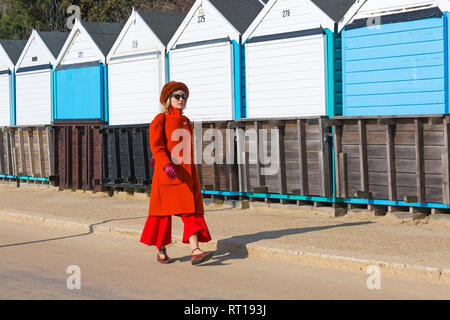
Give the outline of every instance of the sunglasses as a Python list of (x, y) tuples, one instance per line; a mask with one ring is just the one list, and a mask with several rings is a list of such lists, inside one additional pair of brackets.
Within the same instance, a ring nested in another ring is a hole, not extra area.
[(177, 100), (180, 100), (180, 98), (184, 98), (182, 99), (187, 100), (187, 96), (184, 94), (172, 94), (171, 97), (173, 97)]

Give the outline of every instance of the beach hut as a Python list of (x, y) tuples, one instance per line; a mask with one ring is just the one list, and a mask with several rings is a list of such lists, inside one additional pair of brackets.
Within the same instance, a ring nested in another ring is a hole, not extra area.
[(77, 20), (56, 61), (55, 81), (55, 114), (53, 126), (54, 131), (53, 142), (55, 149), (54, 161), (55, 171), (54, 185), (60, 188), (91, 190), (102, 191), (101, 181), (102, 175), (102, 141), (99, 131), (102, 125), (108, 123), (108, 70), (106, 64), (106, 58), (124, 25), (119, 23), (82, 22)]
[(449, 42), (449, 20), (450, 0), (403, 0), (399, 1), (377, 0), (366, 0), (355, 3), (340, 23), (339, 28), (342, 32), (343, 54), (343, 116), (417, 115), (444, 114), (449, 112), (448, 90), (449, 84), (448, 68)]
[(56, 61), (55, 82), (55, 113), (54, 120), (58, 123), (77, 120), (108, 121), (108, 92), (107, 82), (108, 73), (106, 63), (106, 57), (123, 27), (123, 24), (115, 23), (83, 22), (76, 20), (75, 24), (62, 49)]
[(335, 33), (338, 23), (356, 0), (270, 0), (265, 7), (243, 35), (243, 41), (245, 49), (246, 93), (247, 118), (296, 117), (335, 115), (341, 113), (340, 96), (341, 92), (340, 73), (340, 35)]
[(109, 125), (123, 125), (149, 123), (160, 111), (159, 93), (168, 78), (166, 47), (169, 41), (182, 22), (186, 15), (179, 13), (170, 13), (137, 11), (133, 9), (132, 13), (113, 46), (107, 57), (109, 76)]
[(53, 81), (52, 83), (53, 70), (56, 59), (69, 33), (59, 32), (42, 32), (33, 30), (31, 35), (15, 66), (16, 78), (16, 125), (49, 125), (52, 121), (52, 107), (53, 103), (52, 96), (53, 92), (52, 89)]
[(241, 39), (242, 35), (263, 8), (267, 1), (251, 0), (197, 0), (167, 46), (169, 61), (169, 70), (170, 80), (181, 81), (186, 83), (190, 89), (190, 96), (186, 113), (192, 120), (230, 120), (242, 117), (242, 52)]
[(26, 44), (27, 40), (0, 40), (0, 127), (4, 126), (15, 125), (15, 75), (14, 68)]

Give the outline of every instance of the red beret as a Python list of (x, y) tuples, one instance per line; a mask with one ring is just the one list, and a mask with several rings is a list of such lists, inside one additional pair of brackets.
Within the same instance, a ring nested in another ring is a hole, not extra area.
[(186, 94), (188, 98), (189, 96), (189, 90), (187, 86), (183, 83), (181, 82), (172, 81), (165, 84), (161, 92), (160, 99), (161, 104), (164, 104), (172, 93), (178, 90), (183, 90)]

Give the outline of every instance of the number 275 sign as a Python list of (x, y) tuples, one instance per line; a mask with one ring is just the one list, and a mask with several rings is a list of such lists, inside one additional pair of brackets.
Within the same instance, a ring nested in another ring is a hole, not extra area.
[(198, 23), (202, 23), (206, 22), (206, 20), (205, 15), (199, 15), (198, 18)]

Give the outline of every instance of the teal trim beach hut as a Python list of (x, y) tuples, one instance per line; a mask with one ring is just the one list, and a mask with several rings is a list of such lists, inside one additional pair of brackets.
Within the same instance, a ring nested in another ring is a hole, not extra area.
[(108, 69), (106, 63), (106, 57), (123, 27), (123, 24), (115, 23), (82, 22), (77, 20), (67, 40), (56, 61), (56, 68), (54, 78), (55, 105), (54, 114), (54, 121), (91, 120), (108, 122)]

